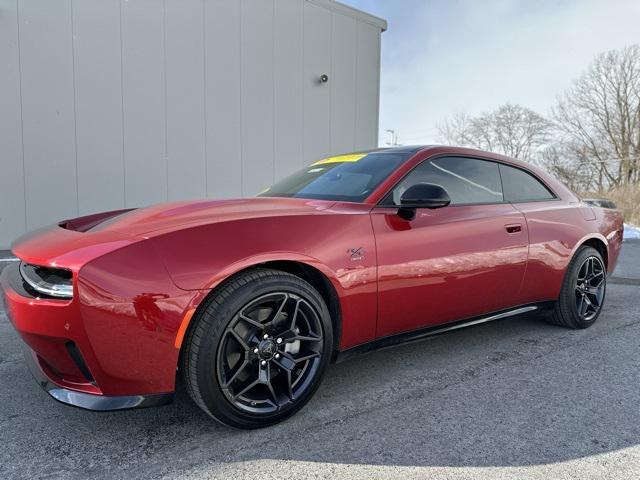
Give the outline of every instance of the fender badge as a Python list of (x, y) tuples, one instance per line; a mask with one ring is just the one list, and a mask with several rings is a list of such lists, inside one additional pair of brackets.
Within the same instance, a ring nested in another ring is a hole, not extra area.
[(349, 258), (353, 261), (363, 260), (366, 250), (362, 247), (353, 247), (355, 248), (351, 248), (347, 249), (347, 254), (351, 257)]

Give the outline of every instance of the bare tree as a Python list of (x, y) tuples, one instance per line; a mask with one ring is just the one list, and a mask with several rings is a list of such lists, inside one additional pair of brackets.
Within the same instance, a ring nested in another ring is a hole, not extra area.
[(640, 46), (636, 45), (597, 55), (590, 67), (558, 101), (552, 114), (560, 133), (559, 143), (568, 159), (592, 176), (587, 188), (595, 187), (600, 190), (606, 187), (614, 187), (640, 181)]
[(603, 178), (602, 171), (598, 169), (598, 165), (588, 161), (584, 156), (576, 157), (576, 152), (568, 150), (565, 144), (560, 142), (553, 143), (544, 151), (542, 157), (542, 163), (544, 168), (563, 182), (566, 186), (575, 191), (602, 191), (605, 183)]
[(493, 111), (485, 113), (475, 117), (470, 117), (462, 113), (458, 113), (436, 126), (440, 136), (439, 141), (443, 143), (476, 148), (500, 153), (526, 161), (539, 161), (542, 157), (542, 152), (552, 132), (552, 124), (547, 120), (535, 112), (522, 106), (508, 103)]
[(469, 131), (471, 118), (464, 112), (458, 111), (449, 118), (445, 119), (442, 123), (438, 123), (436, 126), (438, 133), (438, 142), (442, 144), (460, 146), (467, 146), (477, 148), (471, 141)]

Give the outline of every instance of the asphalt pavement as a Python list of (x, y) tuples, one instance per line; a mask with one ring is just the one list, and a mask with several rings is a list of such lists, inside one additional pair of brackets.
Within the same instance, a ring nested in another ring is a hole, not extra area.
[(103, 414), (81, 411), (55, 402), (35, 384), (23, 362), (18, 337), (0, 310), (0, 479), (64, 478), (188, 479), (213, 478), (255, 479), (320, 478), (394, 478), (573, 479), (640, 478), (640, 242), (625, 242), (619, 269), (609, 283), (605, 309), (594, 327), (576, 332), (544, 323), (539, 313), (485, 324), (417, 343), (365, 355), (331, 367), (320, 390), (306, 408), (285, 423), (266, 429), (248, 432), (229, 429), (213, 422), (192, 403), (181, 385), (174, 404), (160, 408)]

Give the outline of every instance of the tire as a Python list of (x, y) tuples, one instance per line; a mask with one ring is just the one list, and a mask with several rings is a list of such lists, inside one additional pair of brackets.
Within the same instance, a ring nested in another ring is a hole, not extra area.
[(332, 324), (328, 308), (320, 294), (307, 282), (292, 274), (270, 269), (256, 269), (239, 274), (210, 295), (198, 309), (188, 332), (181, 358), (181, 367), (187, 390), (193, 400), (209, 415), (225, 425), (242, 429), (261, 428), (280, 422), (297, 412), (308, 402), (320, 384), (330, 359), (333, 342)]
[(549, 321), (554, 324), (574, 329), (587, 328), (595, 322), (601, 313), (605, 298), (606, 290), (606, 271), (601, 254), (594, 248), (587, 246), (581, 246), (570, 262), (565, 275), (559, 297), (555, 304)]

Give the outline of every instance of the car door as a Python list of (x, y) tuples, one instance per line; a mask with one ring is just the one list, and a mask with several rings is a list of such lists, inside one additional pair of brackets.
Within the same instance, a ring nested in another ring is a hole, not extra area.
[[(425, 160), (407, 175), (383, 200), (371, 213), (377, 249), (378, 275), (378, 314), (377, 335), (380, 337), (506, 309), (516, 304), (526, 265), (528, 252), (527, 226), (523, 215), (510, 204), (504, 201), (498, 163), (472, 158), (448, 156)], [(449, 206), (436, 209), (417, 209), (415, 218), (409, 222), (397, 214), (401, 194), (415, 183), (430, 183), (442, 186), (452, 199)]]

